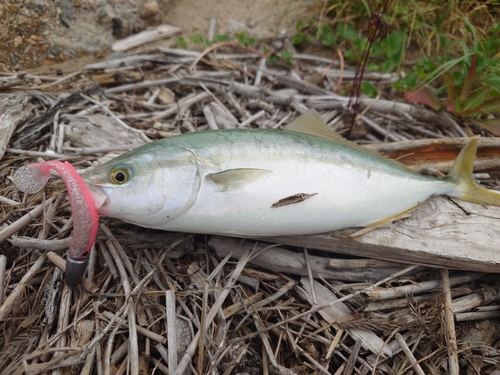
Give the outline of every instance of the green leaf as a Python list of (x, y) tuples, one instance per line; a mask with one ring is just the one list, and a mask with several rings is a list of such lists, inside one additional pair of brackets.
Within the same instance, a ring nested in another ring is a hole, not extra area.
[(446, 88), (448, 96), (448, 102), (454, 102), (456, 97), (456, 88), (453, 77), (449, 72), (445, 72), (444, 74), (443, 72), (442, 78)]
[(485, 114), (489, 114), (495, 112), (500, 112), (500, 98), (495, 98), (487, 101), (478, 107), (478, 110)]
[(484, 79), (483, 84), (486, 85), (490, 86), (492, 88), (492, 92), (490, 94), (493, 96), (491, 97), (495, 97), (499, 96), (500, 84), (500, 72), (499, 74), (494, 76), (488, 77)]
[(366, 65), (366, 70), (369, 71), (380, 71), (382, 70), (379, 64), (378, 64), (374, 62), (368, 62), (367, 67)]
[(381, 71), (384, 73), (386, 73), (390, 72), (394, 69), (394, 65), (392, 60), (388, 59), (384, 60), (381, 65)]
[(479, 108), (486, 100), (489, 96), (490, 88), (489, 86), (485, 86), (478, 90), (467, 99), (463, 104), (463, 111), (468, 111)]
[(397, 31), (388, 35), (380, 44), (381, 47), (387, 56), (400, 56), (404, 50), (406, 38), (406, 34), (401, 31)]
[(472, 33), (474, 42), (473, 43), (473, 48), (474, 52), (477, 52), (478, 50), (478, 41), (475, 27), (472, 24), (467, 17), (463, 16), (461, 17), (462, 21), (466, 24), (469, 29), (470, 32)]
[(354, 42), (360, 38), (357, 31), (351, 26), (347, 24), (338, 24), (336, 29), (339, 36), (352, 42)]
[(411, 72), (404, 77), (398, 81), (393, 83), (393, 87), (397, 90), (401, 91), (411, 89), (416, 87), (417, 83), (416, 79), (417, 77), (417, 73), (415, 72)]
[(335, 44), (335, 38), (331, 28), (326, 25), (324, 25), (320, 28), (318, 38), (324, 46), (331, 46)]
[(357, 52), (351, 49), (349, 50), (347, 50), (344, 55), (346, 59), (353, 61), (357, 61), (360, 57), (360, 54), (356, 53)]
[(174, 47), (185, 48), (187, 48), (187, 44), (186, 40), (182, 37), (178, 37), (180, 38), (176, 38), (173, 44)]
[(202, 35), (200, 34), (195, 34), (190, 37), (190, 40), (195, 43), (204, 43), (204, 39)]
[[(370, 52), (370, 56), (382, 56), (384, 55), (384, 51), (383, 50), (379, 44), (373, 43), (375, 44), (372, 44)], [(360, 40), (359, 46), (362, 47), (360, 50), (363, 50), (368, 42), (367, 38)]]
[(301, 32), (297, 32), (296, 34), (291, 37), (291, 42), (293, 45), (297, 45), (302, 43), (308, 40), (308, 36), (304, 34)]
[(477, 55), (473, 54), (471, 58), (471, 62), (470, 66), (460, 93), (460, 100), (461, 102), (465, 102), (466, 98), (469, 96), (472, 85), (476, 72), (476, 59)]
[(278, 61), (278, 56), (275, 55), (277, 54), (273, 54), (269, 56), (268, 56), (266, 60), (270, 63), (277, 63)]
[(437, 79), (445, 73), (447, 72), (458, 64), (466, 59), (471, 55), (469, 54), (458, 58), (449, 60), (433, 70), (429, 75), (428, 73), (427, 79), (419, 86), (424, 86), (428, 85)]
[(295, 59), (292, 54), (289, 51), (283, 50), (279, 52), (281, 57), (286, 63), (291, 64)]
[(214, 41), (217, 43), (226, 42), (231, 40), (230, 36), (225, 34), (220, 34), (222, 35), (217, 35), (214, 37)]
[(441, 104), (438, 97), (436, 95), (430, 88), (426, 87), (422, 87), (407, 92), (404, 94), (404, 98), (411, 103), (418, 103), (427, 105), (435, 110), (439, 110), (441, 108)]
[(360, 85), (361, 91), (363, 94), (373, 98), (377, 97), (378, 93), (378, 92), (374, 85), (369, 82), (363, 81), (362, 81)]
[(254, 38), (250, 37), (248, 33), (244, 32), (240, 32), (234, 34), (237, 40), (238, 44), (242, 45), (247, 47), (254, 46), (257, 42)]
[(407, 15), (409, 12), (409, 8), (408, 6), (396, 5), (394, 8), (394, 12), (398, 14)]

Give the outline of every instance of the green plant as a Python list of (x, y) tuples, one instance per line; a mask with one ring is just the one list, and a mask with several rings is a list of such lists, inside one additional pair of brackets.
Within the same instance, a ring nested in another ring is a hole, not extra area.
[(174, 47), (183, 48), (187, 48), (187, 44), (186, 40), (182, 37), (177, 37), (179, 38), (176, 38), (173, 44)]
[(256, 45), (257, 44), (257, 40), (252, 37), (246, 32), (238, 32), (240, 33), (235, 33), (234, 35), (238, 44), (247, 47), (251, 47)]
[[(497, 55), (500, 47), (499, 35), (500, 31), (500, 23), (493, 26), (489, 29), (490, 36), (480, 41), (476, 34), (476, 30), (469, 21), (465, 20), (470, 31), (473, 35), (473, 46), (470, 50), (466, 44), (462, 43), (464, 55), (457, 59), (443, 58), (426, 59), (420, 62), (404, 80), (400, 81), (396, 87), (406, 87), (411, 89), (405, 93), (405, 97), (409, 102), (426, 104), (435, 109), (443, 109), (461, 118), (471, 118), (480, 125), (496, 135), (500, 135), (500, 118), (484, 118), (500, 111), (500, 62)], [(436, 89), (431, 89), (430, 84), (437, 80), (439, 77), (444, 84)], [(439, 95), (446, 93), (444, 100), (439, 99)], [(418, 84), (418, 77), (424, 82)]]
[[(314, 40), (318, 41), (322, 45), (328, 47), (338, 46), (342, 43), (349, 43), (344, 53), (344, 57), (353, 62), (359, 63), (363, 57), (363, 53), (369, 42), (369, 38), (365, 36), (361, 36), (355, 28), (348, 23), (336, 24), (335, 32), (329, 25), (323, 25), (319, 27), (314, 34), (314, 37), (310, 35), (311, 23), (309, 20), (306, 26), (303, 21), (299, 21), (296, 26), (297, 28), (296, 32), (291, 39), (292, 43), (296, 45)], [(404, 57), (404, 48), (402, 48), (406, 43), (407, 36), (405, 32), (397, 30), (388, 34), (386, 38), (377, 43), (372, 44), (370, 53), (371, 61), (367, 64), (366, 69), (372, 71), (391, 72), (398, 68), (402, 65)]]

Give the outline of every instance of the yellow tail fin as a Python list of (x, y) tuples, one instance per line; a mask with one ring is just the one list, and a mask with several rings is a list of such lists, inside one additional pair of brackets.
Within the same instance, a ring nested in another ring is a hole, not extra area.
[(500, 206), (500, 192), (489, 190), (478, 185), (474, 180), (472, 175), (473, 171), (473, 165), (476, 153), (479, 138), (475, 137), (468, 142), (463, 148), (459, 154), (446, 178), (448, 180), (456, 184), (456, 194), (449, 194), (463, 200), (479, 204)]

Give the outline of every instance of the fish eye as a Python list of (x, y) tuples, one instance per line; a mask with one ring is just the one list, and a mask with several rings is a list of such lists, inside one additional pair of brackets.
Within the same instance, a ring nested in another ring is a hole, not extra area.
[(114, 184), (120, 185), (126, 182), (130, 179), (131, 174), (129, 169), (125, 167), (121, 166), (112, 170), (110, 173), (110, 181)]

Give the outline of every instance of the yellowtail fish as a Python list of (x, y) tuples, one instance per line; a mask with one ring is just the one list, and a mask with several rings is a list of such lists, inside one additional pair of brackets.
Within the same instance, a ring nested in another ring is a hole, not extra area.
[(398, 163), (367, 151), (344, 139), (329, 129), (314, 112), (305, 112), (282, 130), (216, 130), (185, 134), (160, 140), (140, 147), (85, 173), (82, 177), (90, 189), (100, 215), (115, 218), (144, 227), (175, 231), (212, 234), (250, 236), (291, 235), (320, 233), (351, 227), (374, 227), (382, 225), (413, 209), (433, 195), (446, 195), (481, 204), (500, 206), (500, 193), (479, 186), (472, 179), (472, 170), (478, 139), (473, 137), (462, 150), (448, 175), (441, 179), (417, 174)]

